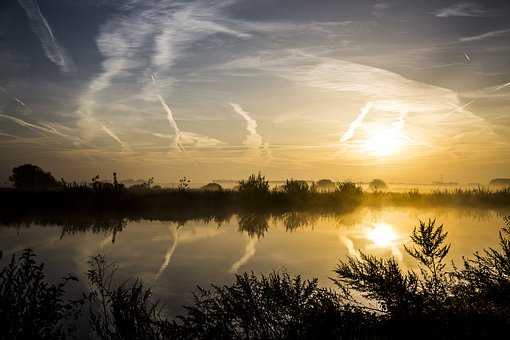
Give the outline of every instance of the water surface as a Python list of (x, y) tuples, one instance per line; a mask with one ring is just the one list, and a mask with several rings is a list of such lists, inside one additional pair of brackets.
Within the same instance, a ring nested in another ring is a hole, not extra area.
[(99, 253), (106, 255), (108, 259), (116, 262), (120, 268), (118, 274), (120, 279), (140, 277), (154, 290), (155, 295), (167, 305), (171, 314), (181, 312), (181, 306), (191, 301), (191, 293), (197, 285), (206, 286), (210, 283), (221, 284), (231, 283), (235, 273), (250, 271), (267, 274), (273, 270), (285, 270), (308, 278), (317, 277), (323, 286), (332, 286), (330, 278), (339, 259), (345, 259), (349, 256), (359, 256), (360, 251), (382, 256), (394, 256), (404, 268), (411, 268), (415, 265), (405, 253), (404, 244), (409, 244), (409, 235), (420, 219), (436, 218), (439, 223), (444, 224), (452, 245), (450, 258), (460, 264), (461, 258), (483, 248), (496, 245), (503, 215), (510, 215), (510, 211), (440, 208), (368, 208), (364, 207), (347, 214), (334, 214), (290, 213), (277, 215), (245, 214), (215, 220), (143, 221), (114, 220), (95, 226), (69, 221), (63, 225), (46, 224), (10, 225), (0, 227), (0, 248), (4, 253), (3, 265), (11, 254), (28, 247), (32, 248), (46, 264), (49, 277), (55, 279), (69, 272), (79, 274), (84, 285), (88, 258)]

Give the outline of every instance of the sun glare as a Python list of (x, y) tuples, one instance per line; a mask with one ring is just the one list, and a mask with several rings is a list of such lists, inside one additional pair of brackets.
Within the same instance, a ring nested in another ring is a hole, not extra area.
[(399, 150), (403, 143), (403, 139), (401, 135), (400, 130), (393, 128), (380, 128), (373, 131), (364, 144), (364, 150), (378, 156), (388, 156), (394, 154)]
[(375, 246), (380, 248), (384, 248), (392, 246), (397, 239), (397, 235), (391, 225), (384, 223), (376, 223), (367, 233), (367, 238), (372, 241)]

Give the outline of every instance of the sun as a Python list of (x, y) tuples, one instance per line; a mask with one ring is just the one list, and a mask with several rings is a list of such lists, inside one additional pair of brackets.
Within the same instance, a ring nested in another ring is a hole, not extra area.
[(393, 128), (386, 128), (382, 127), (375, 129), (370, 134), (370, 135), (363, 145), (363, 149), (368, 152), (377, 156), (383, 157), (395, 154), (399, 150), (403, 144), (404, 140), (399, 129)]
[(392, 246), (397, 239), (397, 235), (391, 225), (384, 223), (376, 223), (367, 233), (367, 238), (372, 241), (375, 246), (381, 248), (386, 248)]

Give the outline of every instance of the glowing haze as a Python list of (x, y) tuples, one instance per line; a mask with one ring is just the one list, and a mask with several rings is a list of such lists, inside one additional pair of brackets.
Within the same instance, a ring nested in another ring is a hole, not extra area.
[(87, 179), (98, 173), (108, 178), (114, 170), (123, 178), (153, 178), (166, 183), (185, 175), (200, 183), (217, 178), (240, 178), (258, 170), (273, 178), (324, 178), (365, 180), (377, 177), (392, 181), (429, 181), (441, 178), (463, 182), (487, 182), (490, 177), (510, 177), (510, 61), (510, 4), (506, 1), (419, 1), (395, 0), (381, 1), (235, 0), (181, 1), (165, 0), (77, 1), (6, 0), (0, 6), (0, 178), (4, 181), (13, 166), (31, 162), (68, 179)]

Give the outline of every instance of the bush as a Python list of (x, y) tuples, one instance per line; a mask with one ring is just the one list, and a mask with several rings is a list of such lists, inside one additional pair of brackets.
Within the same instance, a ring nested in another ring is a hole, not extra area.
[(70, 284), (78, 279), (71, 275), (64, 276), (58, 284), (50, 284), (45, 281), (44, 264), (36, 264), (34, 251), (27, 249), (17, 258), (13, 255), (9, 264), (0, 271), (0, 339), (66, 339), (74, 335), (76, 331), (76, 322), (80, 314), (82, 301), (65, 299), (66, 289)]
[(119, 285), (115, 284), (115, 274), (117, 267), (111, 263), (107, 263), (103, 256), (99, 255), (89, 259), (88, 281), (90, 289), (86, 296), (89, 306), (89, 320), (90, 326), (97, 338), (102, 340), (127, 339), (149, 339), (153, 340), (166, 339), (171, 324), (162, 317), (162, 308), (159, 303), (152, 300), (152, 293), (139, 279), (132, 282), (125, 282)]
[(236, 275), (234, 283), (230, 286), (213, 286), (208, 290), (199, 288), (198, 293), (194, 295), (194, 305), (186, 307), (187, 313), (180, 317), (180, 336), (185, 339), (313, 339), (355, 338), (362, 332), (368, 333), (367, 329), (371, 327), (372, 319), (369, 314), (341, 304), (340, 299), (333, 291), (319, 287), (317, 280), (302, 280), (300, 276), (292, 277), (288, 274), (274, 272), (268, 276), (257, 277), (253, 274)]
[(282, 190), (285, 193), (289, 195), (296, 195), (301, 196), (306, 194), (309, 193), (309, 186), (307, 182), (306, 181), (289, 179), (291, 180), (287, 180), (285, 184), (283, 185)]
[(408, 254), (418, 262), (418, 271), (403, 271), (394, 259), (381, 259), (361, 253), (360, 258), (350, 258), (346, 261), (341, 261), (335, 271), (337, 275), (335, 282), (344, 293), (344, 298), (352, 303), (356, 303), (356, 294), (360, 294), (370, 301), (370, 305), (378, 306), (377, 311), (381, 316), (380, 321), (386, 335), (403, 336), (420, 328), (420, 337), (460, 338), (478, 336), (482, 337), (495, 336), (508, 329), (510, 322), (508, 317), (510, 310), (510, 257), (509, 220), (506, 219), (507, 226), (500, 235), (501, 252), (491, 248), (482, 254), (476, 253), (473, 260), (465, 260), (463, 268), (458, 269), (454, 266), (451, 271), (445, 271), (445, 261), (451, 246), (445, 243), (447, 233), (443, 232), (443, 225), (437, 226), (435, 220), (430, 220), (426, 223), (422, 222), (414, 231), (411, 237), (414, 247), (405, 249)]
[(253, 174), (249, 176), (247, 180), (241, 180), (239, 183), (238, 191), (243, 194), (268, 194), (270, 191), (269, 180), (259, 172), (257, 176)]

